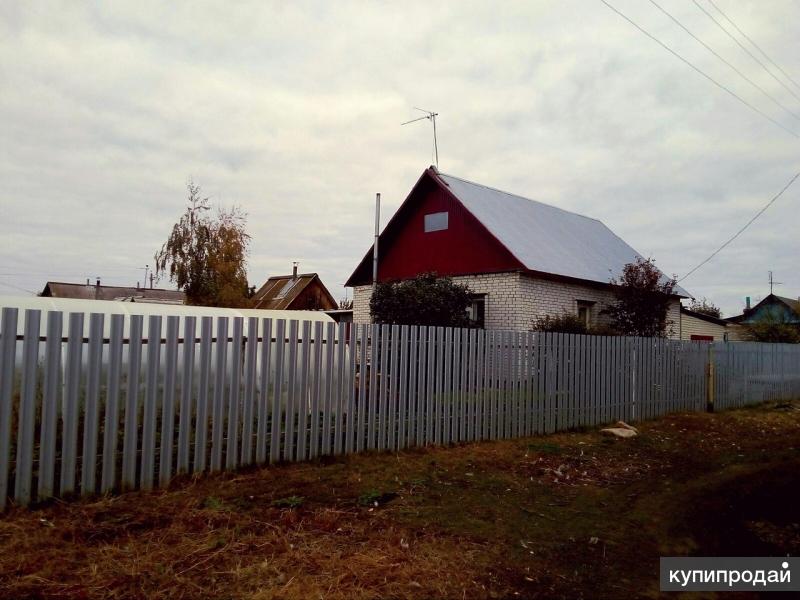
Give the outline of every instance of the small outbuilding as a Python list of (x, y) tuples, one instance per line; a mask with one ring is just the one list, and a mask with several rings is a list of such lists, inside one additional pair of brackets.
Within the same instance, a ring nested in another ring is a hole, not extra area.
[(253, 299), (253, 308), (265, 310), (315, 310), (330, 311), (338, 308), (337, 303), (317, 273), (298, 274), (296, 264), (291, 275), (274, 276), (269, 278), (257, 291)]
[(681, 305), (681, 339), (695, 341), (728, 341), (729, 337), (729, 325), (726, 320), (702, 313), (690, 310)]

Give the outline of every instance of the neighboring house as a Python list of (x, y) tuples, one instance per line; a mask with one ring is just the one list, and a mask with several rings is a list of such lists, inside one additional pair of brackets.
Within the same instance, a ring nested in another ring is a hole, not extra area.
[(336, 301), (322, 282), (317, 273), (298, 274), (296, 265), (291, 275), (270, 277), (256, 293), (253, 299), (253, 308), (257, 309), (274, 310), (331, 310), (338, 308)]
[(114, 286), (101, 285), (99, 278), (93, 286), (87, 278), (86, 284), (55, 282), (47, 282), (40, 296), (45, 297), (96, 300), (136, 302), (176, 305), (185, 304), (185, 295), (182, 291), (153, 288)]
[(800, 299), (789, 298), (770, 294), (751, 308), (750, 305), (750, 298), (746, 298), (746, 307), (743, 312), (743, 314), (726, 319), (729, 323), (744, 324), (752, 324), (764, 320), (772, 320), (791, 324), (800, 325)]
[(729, 337), (729, 324), (726, 320), (691, 310), (681, 306), (681, 324), (680, 331), (682, 340), (703, 341), (728, 341)]
[[(624, 266), (641, 256), (598, 220), (441, 173), (431, 166), (422, 175), (379, 237), (378, 281), (408, 279), (427, 272), (452, 277), (455, 282), (466, 284), (474, 294), (470, 315), (477, 326), (493, 329), (529, 330), (536, 318), (570, 313), (578, 315), (590, 325), (605, 323), (608, 319), (600, 311), (614, 300), (610, 279), (621, 275)], [(354, 288), (354, 323), (369, 323), (372, 270), (372, 252), (371, 248), (345, 284)], [(669, 311), (670, 337), (679, 338), (680, 298), (690, 295), (677, 286)]]
[(745, 326), (768, 320), (775, 322), (793, 324), (800, 329), (800, 299), (791, 298), (770, 294), (754, 306), (750, 307), (750, 297), (746, 297), (746, 306), (742, 314), (727, 318), (729, 334), (728, 339), (732, 341), (741, 341), (749, 339)]

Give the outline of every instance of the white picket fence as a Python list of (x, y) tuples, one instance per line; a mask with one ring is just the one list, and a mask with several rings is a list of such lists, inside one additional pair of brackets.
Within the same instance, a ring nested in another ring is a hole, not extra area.
[(49, 312), (3, 308), (0, 323), (0, 510), (11, 497), (19, 506), (44, 499), (166, 485), (175, 475), (235, 468), (244, 465), (304, 460), (326, 455), (534, 435), (624, 420), (637, 421), (676, 411), (702, 411), (711, 399), (719, 409), (800, 397), (800, 345), (714, 344), (653, 339), (406, 326), (364, 325), (235, 318), (136, 316)]

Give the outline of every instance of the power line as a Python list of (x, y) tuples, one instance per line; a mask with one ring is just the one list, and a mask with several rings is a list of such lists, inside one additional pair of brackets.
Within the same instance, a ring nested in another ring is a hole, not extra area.
[(791, 82), (800, 90), (800, 85), (783, 69), (765, 53), (761, 47), (737, 26), (737, 24), (720, 9), (713, 0), (709, 0), (710, 4), (744, 37), (776, 68)]
[(649, 0), (653, 5), (685, 31), (689, 35), (704, 47), (710, 52), (758, 90), (777, 105), (796, 119), (800, 121), (800, 116), (785, 106), (778, 100), (756, 83), (748, 77), (736, 67), (718, 53), (711, 47), (701, 39), (693, 33), (675, 17), (653, 0)]
[(684, 280), (712, 259), (722, 250), (732, 242), (754, 222), (800, 177), (800, 171), (792, 177), (786, 185), (739, 230), (703, 261), (693, 268), (685, 275), (678, 280), (679, 282)]
[(665, 49), (716, 86), (725, 91), (743, 104), (775, 125), (796, 138), (800, 138), (800, 135), (786, 127), (742, 98), (726, 86), (720, 83), (665, 44), (644, 29), (620, 11), (614, 7), (605, 0), (600, 0), (605, 5), (640, 31)]
[(15, 285), (3, 282), (0, 282), (0, 286), (2, 286), (14, 289), (35, 295), (38, 293)]
[(789, 87), (769, 70), (765, 64), (746, 47), (734, 36), (712, 15), (696, 0), (692, 0), (695, 5), (705, 14), (729, 37), (758, 64), (776, 81), (797, 99), (800, 100), (800, 97)]

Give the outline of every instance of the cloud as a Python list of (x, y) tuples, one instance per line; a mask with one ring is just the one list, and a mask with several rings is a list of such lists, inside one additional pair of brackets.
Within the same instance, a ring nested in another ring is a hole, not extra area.
[[(135, 283), (183, 209), (186, 181), (192, 177), (215, 202), (244, 208), (253, 240), (249, 273), (255, 285), (301, 260), (301, 270), (318, 271), (336, 296), (344, 296), (343, 283), (371, 243), (374, 194), (382, 191), (384, 224), (431, 160), (431, 132), (426, 122), (400, 127), (420, 106), (437, 110), (442, 170), (598, 218), (668, 272), (686, 273), (733, 233), (795, 173), (798, 142), (702, 78), (602, 5), (574, 0), (566, 2), (358, 3), (190, 3), (122, 2), (100, 5), (8, 3), (0, 11), (0, 112), (3, 122), (0, 148), (0, 285), (38, 291), (48, 279), (80, 280), (99, 275), (110, 283)], [(746, 295), (765, 294), (767, 270), (773, 270), (787, 295), (799, 294), (797, 218), (798, 187), (793, 189), (716, 259), (684, 282), (686, 288), (721, 305), (728, 315), (738, 312)], [(777, 108), (647, 3), (616, 0), (615, 5), (694, 63), (786, 126), (800, 131), (800, 122)], [(784, 25), (797, 4), (720, 2), (720, 6), (796, 79), (800, 78), (800, 40)], [(800, 102), (761, 69), (688, 0), (663, 4), (690, 29), (788, 106), (800, 113)]]

